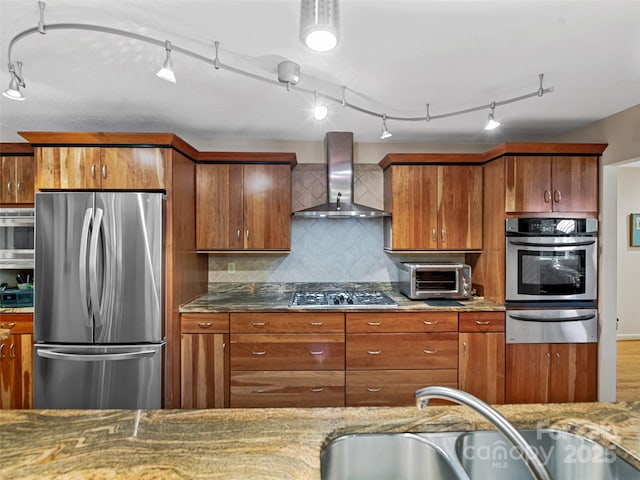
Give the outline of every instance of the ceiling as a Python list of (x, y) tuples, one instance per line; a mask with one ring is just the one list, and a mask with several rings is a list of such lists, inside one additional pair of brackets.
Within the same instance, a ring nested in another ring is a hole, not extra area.
[[(486, 143), (545, 140), (640, 104), (640, 1), (521, 1), (341, 0), (341, 37), (338, 47), (330, 53), (313, 53), (299, 42), (299, 0), (47, 0), (44, 23), (88, 23), (126, 30), (162, 40), (213, 59), (213, 41), (220, 42), (220, 62), (276, 81), (278, 63), (286, 59), (300, 64), (301, 80), (290, 90), (212, 66), (174, 51), (172, 56), (178, 84), (163, 81), (154, 76), (164, 60), (165, 49), (130, 39), (98, 32), (56, 30), (23, 38), (14, 45), (12, 61), (22, 61), (27, 101), (15, 102), (0, 96), (0, 125), (4, 131), (107, 131), (174, 132), (196, 146), (229, 139), (262, 140), (321, 141), (327, 131), (352, 131), (356, 142), (445, 143)], [(544, 73), (544, 87), (553, 87), (554, 92), (496, 108), (496, 117), (503, 125), (490, 133), (483, 130), (489, 110), (441, 119), (414, 122), (386, 121), (394, 137), (380, 141), (381, 119), (329, 102), (329, 117), (323, 121), (313, 120), (310, 110), (314, 97), (298, 88), (340, 98), (345, 84), (347, 102), (390, 116), (425, 117), (428, 102), (431, 116), (483, 105), (538, 91), (540, 73)], [(0, 0), (0, 89), (9, 86), (7, 45), (17, 33), (37, 25), (40, 11), (36, 1)]]

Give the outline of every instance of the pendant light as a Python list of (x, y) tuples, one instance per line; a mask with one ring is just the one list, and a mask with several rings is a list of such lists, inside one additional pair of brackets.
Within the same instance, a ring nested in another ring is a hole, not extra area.
[(173, 67), (171, 57), (172, 46), (170, 41), (165, 41), (166, 57), (163, 66), (156, 74), (159, 78), (175, 84), (176, 80), (175, 74), (173, 71)]
[(388, 130), (386, 123), (386, 114), (383, 114), (382, 119), (382, 127), (381, 132), (380, 139), (386, 139), (392, 137), (392, 133)]
[(491, 111), (488, 116), (488, 120), (484, 128), (486, 130), (491, 130), (495, 129), (501, 125), (500, 121), (495, 120), (494, 111), (495, 113), (495, 102), (491, 102)]
[(17, 101), (23, 101), (26, 99), (20, 90), (20, 87), (25, 87), (25, 83), (22, 79), (22, 75), (21, 71), (22, 67), (22, 62), (16, 62), (17, 72), (15, 71), (13, 63), (9, 65), (9, 72), (11, 77), (9, 87), (2, 92), (3, 96), (9, 99)]
[(300, 37), (302, 42), (310, 49), (317, 52), (327, 52), (336, 47), (339, 39), (339, 12), (337, 0), (301, 0), (300, 29)]

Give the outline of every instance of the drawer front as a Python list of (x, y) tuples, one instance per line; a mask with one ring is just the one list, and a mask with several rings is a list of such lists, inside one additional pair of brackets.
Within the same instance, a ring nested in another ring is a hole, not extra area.
[(0, 315), (0, 329), (5, 329), (9, 330), (9, 333), (13, 335), (20, 334), (33, 334), (33, 313), (20, 313), (6, 314), (4, 313)]
[(418, 389), (432, 385), (437, 385), (457, 388), (457, 369), (443, 369), (441, 370), (413, 370), (409, 371), (395, 370), (365, 371), (347, 371), (346, 376), (346, 406), (415, 406), (415, 393)]
[(231, 370), (344, 370), (345, 349), (344, 334), (311, 335), (293, 334), (267, 334), (263, 335), (253, 334), (231, 334)]
[(306, 313), (231, 313), (231, 332), (235, 333), (344, 333), (344, 313)]
[(201, 313), (183, 313), (181, 316), (181, 333), (194, 333), (198, 334), (203, 333), (229, 333), (229, 313), (213, 313), (209, 314)]
[(347, 370), (372, 369), (411, 369), (415, 370), (432, 369), (457, 369), (458, 359), (458, 333), (417, 334), (348, 334), (346, 342), (346, 366)]
[(283, 371), (279, 372), (267, 371), (260, 371), (256, 372), (231, 372), (230, 405), (233, 408), (268, 407), (339, 407), (344, 406), (345, 398), (344, 387), (345, 377), (343, 371), (324, 371), (320, 372), (296, 371)]
[(391, 333), (414, 332), (458, 332), (458, 312), (408, 312), (406, 313), (348, 313), (346, 316), (346, 333), (368, 333), (387, 332)]
[(459, 331), (464, 332), (505, 332), (505, 312), (460, 312), (459, 317)]

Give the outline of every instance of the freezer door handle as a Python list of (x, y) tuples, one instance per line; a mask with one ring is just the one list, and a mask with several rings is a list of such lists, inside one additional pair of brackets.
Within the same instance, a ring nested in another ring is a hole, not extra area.
[(98, 326), (102, 325), (102, 321), (100, 309), (100, 301), (98, 287), (98, 252), (97, 252), (102, 224), (103, 213), (103, 209), (97, 207), (95, 213), (95, 218), (91, 236), (89, 251), (89, 271), (90, 277), (89, 286), (92, 309), (95, 320), (95, 325)]
[(79, 267), (79, 277), (80, 293), (82, 305), (85, 310), (86, 325), (90, 328), (92, 327), (91, 320), (89, 314), (87, 283), (87, 250), (89, 239), (89, 231), (93, 212), (93, 208), (87, 208), (84, 217), (80, 240), (79, 261), (78, 263)]
[(146, 357), (153, 357), (157, 352), (157, 350), (144, 350), (131, 352), (117, 353), (85, 354), (68, 353), (51, 350), (38, 349), (36, 352), (39, 357), (51, 359), (58, 359), (72, 361), (107, 361), (128, 360)]

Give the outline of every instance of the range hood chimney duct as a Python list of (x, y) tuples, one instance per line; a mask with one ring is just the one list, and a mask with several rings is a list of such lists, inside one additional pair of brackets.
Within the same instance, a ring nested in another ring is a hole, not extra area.
[(353, 132), (327, 132), (324, 141), (324, 148), (327, 161), (327, 203), (294, 212), (294, 217), (321, 218), (376, 218), (390, 216), (389, 212), (358, 204), (353, 202)]

